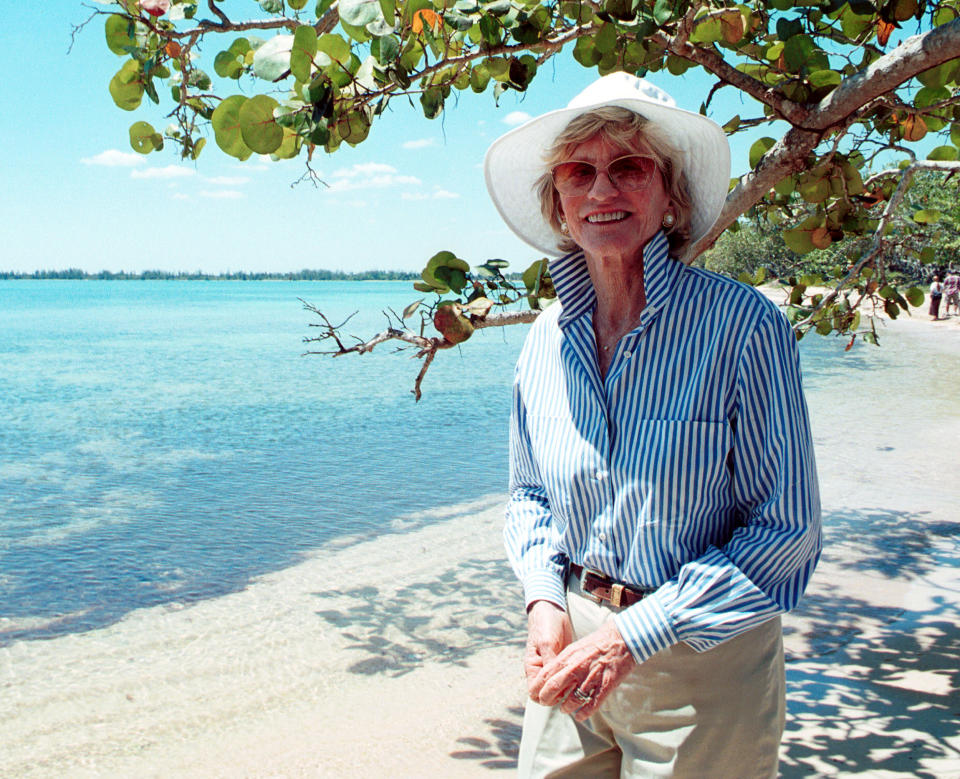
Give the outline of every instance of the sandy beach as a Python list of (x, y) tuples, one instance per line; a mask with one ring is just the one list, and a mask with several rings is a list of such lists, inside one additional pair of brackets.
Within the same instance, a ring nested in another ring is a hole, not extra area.
[[(515, 764), (524, 696), (520, 659), (524, 626), (518, 586), (503, 558), (500, 536), (504, 495), (492, 495), (396, 525), (374, 540), (346, 539), (285, 570), (258, 579), (243, 591), (190, 605), (174, 604), (138, 611), (107, 628), (0, 648), (0, 777), (471, 777), (509, 775)], [(893, 365), (887, 389), (857, 399), (857, 377), (836, 377), (836, 392), (820, 402), (842, 408), (811, 405), (824, 508), (825, 552), (801, 608), (784, 619), (788, 661), (788, 721), (781, 762), (783, 776), (960, 777), (960, 390), (960, 324), (957, 317), (935, 324), (919, 311), (886, 326), (886, 339), (904, 338), (942, 366), (942, 381), (919, 383)]]

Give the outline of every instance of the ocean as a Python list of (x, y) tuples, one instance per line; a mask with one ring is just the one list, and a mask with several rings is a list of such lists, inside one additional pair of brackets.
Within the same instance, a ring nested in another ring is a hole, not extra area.
[[(385, 310), (398, 311), (421, 295), (402, 282), (0, 281), (0, 646), (104, 626), (141, 607), (213, 597), (244, 588), (254, 577), (291, 565), (334, 539), (371, 536), (431, 522), (429, 510), (506, 491), (507, 429), (512, 369), (528, 326), (478, 331), (467, 344), (438, 356), (425, 379), (423, 400), (416, 404), (410, 392), (420, 363), (388, 342), (369, 355), (340, 357), (302, 356), (316, 316), (302, 308), (301, 298), (323, 309), (335, 323), (357, 312), (344, 331), (367, 337), (387, 325)], [(884, 417), (871, 411), (870, 398), (897, 390), (888, 384), (889, 369), (932, 385), (929, 400), (912, 414), (953, 413), (952, 377), (941, 375), (929, 358), (936, 343), (918, 329), (916, 337), (881, 338), (882, 348), (859, 346), (845, 354), (841, 340), (810, 335), (801, 342), (805, 381), (819, 447), (845, 423), (884, 424)]]

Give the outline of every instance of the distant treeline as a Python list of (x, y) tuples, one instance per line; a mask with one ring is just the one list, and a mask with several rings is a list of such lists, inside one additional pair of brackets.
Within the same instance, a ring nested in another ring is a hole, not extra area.
[(0, 280), (172, 280), (251, 281), (278, 280), (301, 281), (325, 280), (344, 281), (369, 280), (417, 280), (421, 278), (419, 273), (406, 271), (374, 270), (354, 273), (339, 271), (305, 269), (300, 271), (284, 273), (252, 272), (231, 272), (218, 274), (171, 272), (155, 270), (149, 270), (138, 273), (114, 272), (104, 270), (96, 273), (89, 273), (79, 269), (48, 270), (28, 272), (0, 271)]

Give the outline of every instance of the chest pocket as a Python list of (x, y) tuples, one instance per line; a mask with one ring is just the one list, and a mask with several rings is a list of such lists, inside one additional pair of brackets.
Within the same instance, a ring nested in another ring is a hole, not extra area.
[(641, 523), (687, 523), (714, 511), (731, 486), (732, 474), (728, 461), (734, 443), (733, 432), (728, 422), (661, 420), (638, 420), (632, 443), (620, 442), (635, 447), (631, 454), (636, 458), (635, 475), (643, 498)]

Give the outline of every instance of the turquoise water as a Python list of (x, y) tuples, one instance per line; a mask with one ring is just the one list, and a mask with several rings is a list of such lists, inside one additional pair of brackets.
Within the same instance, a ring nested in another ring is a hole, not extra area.
[[(359, 309), (348, 330), (367, 336), (385, 326), (384, 308), (399, 309), (418, 297), (408, 282), (140, 282), (0, 281), (0, 644), (102, 626), (138, 607), (208, 597), (242, 588), (253, 576), (287, 566), (336, 536), (381, 533), (416, 512), (506, 490), (508, 408), (512, 369), (527, 326), (479, 332), (461, 349), (442, 354), (428, 373), (419, 405), (409, 395), (420, 363), (384, 344), (371, 354), (336, 359), (300, 356), (314, 316), (301, 308), (298, 297), (313, 302), (338, 322)], [(862, 348), (845, 355), (837, 341), (810, 336), (801, 343), (814, 427), (827, 430), (847, 417), (846, 399), (890, 391), (881, 366), (934, 384), (941, 380), (914, 342), (889, 342), (881, 349)], [(931, 394), (931, 404), (955, 395), (946, 386)], [(870, 424), (870, 408), (859, 404), (855, 413)]]
[(303, 552), (347, 533), (376, 534), (403, 515), (504, 489), (510, 376), (525, 328), (480, 332), (462, 352), (452, 351), (437, 360), (425, 380), (423, 401), (414, 404), (410, 391), (420, 364), (384, 345), (371, 354), (336, 359), (301, 355), (313, 316), (296, 299), (306, 298), (339, 321), (360, 308), (351, 330), (369, 336), (387, 322), (379, 312), (417, 299), (408, 282), (18, 282), (0, 283), (0, 641), (49, 635), (106, 624), (135, 607), (205, 597), (243, 587), (251, 576), (291, 564)]

